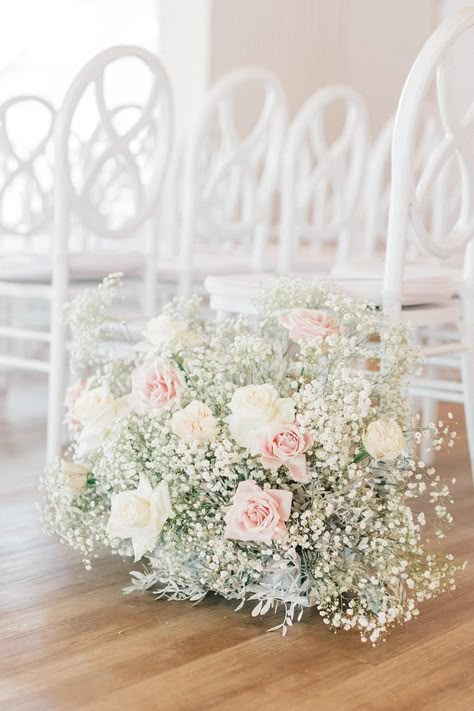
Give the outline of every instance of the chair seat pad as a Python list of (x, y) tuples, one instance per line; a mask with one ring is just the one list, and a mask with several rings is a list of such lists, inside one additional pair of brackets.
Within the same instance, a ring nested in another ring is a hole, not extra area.
[[(138, 254), (109, 254), (104, 252), (92, 254), (71, 254), (70, 259), (70, 281), (81, 281), (98, 280), (113, 272), (122, 272), (128, 275), (133, 275), (141, 270), (143, 263), (143, 256)], [(34, 283), (50, 283), (52, 276), (52, 265), (50, 255), (21, 254), (12, 256), (0, 256), (0, 281), (9, 282)]]
[[(456, 279), (442, 276), (435, 279), (432, 275), (418, 276), (416, 278), (408, 277), (403, 281), (402, 306), (419, 306), (447, 302), (457, 295), (458, 289)], [(275, 275), (263, 274), (237, 274), (219, 277), (211, 276), (205, 282), (206, 288), (212, 297), (224, 297), (229, 304), (233, 298), (237, 304), (243, 300), (253, 300), (261, 287), (270, 286), (275, 283)], [(342, 279), (330, 276), (320, 278), (328, 283), (332, 283), (345, 291), (351, 296), (376, 305), (383, 305), (383, 279)], [(305, 275), (297, 275), (303, 278)]]

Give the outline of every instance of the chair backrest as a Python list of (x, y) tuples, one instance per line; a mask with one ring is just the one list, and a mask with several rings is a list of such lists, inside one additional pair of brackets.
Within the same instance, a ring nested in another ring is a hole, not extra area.
[[(57, 117), (55, 132), (55, 180), (53, 262), (53, 287), (51, 320), (50, 372), (48, 418), (48, 455), (50, 459), (60, 451), (62, 412), (65, 388), (66, 333), (63, 310), (68, 294), (71, 221), (73, 217), (94, 234), (108, 239), (123, 239), (137, 234), (153, 216), (157, 208), (172, 143), (172, 96), (167, 74), (159, 59), (142, 47), (120, 46), (103, 51), (87, 63), (72, 83)], [(144, 286), (152, 288), (156, 279), (155, 253), (144, 250)], [(106, 85), (115, 77), (119, 103), (111, 105)], [(133, 90), (134, 100), (123, 109), (127, 87)], [(85, 141), (79, 132), (88, 122), (89, 130)], [(134, 71), (125, 75), (123, 59), (128, 61), (127, 71)], [(135, 101), (136, 93), (141, 94), (141, 101)], [(77, 146), (78, 133), (83, 149)], [(120, 73), (114, 75), (120, 62)], [(103, 259), (105, 272), (108, 259)]]
[(56, 111), (48, 101), (38, 96), (30, 95), (22, 95), (10, 98), (0, 106), (0, 236), (31, 237), (45, 231), (51, 224), (52, 218), (53, 174), (53, 129)]
[[(281, 84), (271, 73), (263, 69), (243, 69), (228, 74), (213, 87), (196, 119), (186, 142), (182, 176), (182, 211), (180, 247), (182, 264), (190, 263), (193, 249), (198, 244), (206, 244), (212, 249), (222, 249), (227, 244), (233, 251), (240, 245), (251, 257), (254, 268), (261, 268), (264, 248), (279, 171), (281, 150), (287, 123), (286, 99)], [(244, 111), (239, 112), (239, 101), (250, 94), (253, 101), (247, 103)], [(261, 105), (257, 119), (249, 118), (248, 109)]]
[[(393, 115), (386, 122), (372, 145), (368, 159), (363, 198), (363, 238), (361, 254), (365, 258), (373, 257), (380, 248), (385, 248), (387, 232), (391, 182), (391, 151), (395, 116)], [(424, 208), (430, 231), (436, 241), (443, 239), (446, 225), (456, 208), (459, 192), (455, 181), (445, 171), (434, 179), (433, 189), (425, 202)], [(418, 138), (415, 143), (414, 166), (415, 175), (420, 174), (431, 157), (432, 152), (442, 138), (443, 132), (439, 117), (431, 105), (425, 104), (422, 109)], [(413, 251), (417, 252), (416, 244), (411, 244)]]
[[(451, 98), (449, 64), (453, 48), (468, 31), (474, 41), (474, 8), (463, 10), (448, 18), (437, 28), (422, 48), (409, 73), (402, 92), (395, 119), (392, 146), (392, 174), (384, 284), (384, 309), (395, 320), (400, 313), (403, 272), (409, 236), (414, 235), (420, 248), (434, 257), (445, 259), (462, 250), (472, 251), (471, 239), (474, 235), (474, 91), (467, 98), (467, 108)], [(435, 189), (444, 171), (451, 181), (456, 170), (459, 200), (456, 219), (446, 229), (445, 239), (439, 239), (426, 224), (426, 208), (431, 190)], [(416, 172), (416, 142), (424, 105), (428, 98), (438, 111), (442, 135), (417, 176)], [(467, 276), (474, 279), (472, 268)], [(467, 259), (473, 261), (470, 252)], [(472, 39), (470, 46), (474, 48)]]
[[(64, 222), (74, 215), (84, 227), (94, 234), (102, 237), (119, 238), (133, 236), (155, 210), (166, 169), (172, 141), (172, 97), (167, 73), (158, 58), (143, 48), (128, 46), (118, 46), (106, 50), (95, 57), (84, 67), (73, 82), (66, 96), (58, 118), (55, 142), (57, 187), (56, 203), (61, 212), (56, 238), (63, 240)], [(108, 80), (113, 87), (118, 78), (117, 69), (126, 67), (128, 82), (118, 92), (120, 100), (111, 106), (111, 96), (107, 94)], [(141, 91), (140, 100), (126, 103), (127, 87), (134, 95)], [(136, 83), (131, 80), (132, 76), (138, 77)]]
[[(338, 259), (343, 260), (348, 254), (365, 171), (368, 148), (368, 124), (367, 111), (362, 97), (354, 90), (344, 86), (331, 86), (318, 92), (304, 104), (289, 128), (282, 162), (279, 272), (291, 271), (291, 259), (301, 239), (312, 242), (317, 249), (325, 243), (338, 241)], [(342, 107), (342, 128), (338, 135), (332, 135), (331, 129), (337, 112), (341, 113)]]

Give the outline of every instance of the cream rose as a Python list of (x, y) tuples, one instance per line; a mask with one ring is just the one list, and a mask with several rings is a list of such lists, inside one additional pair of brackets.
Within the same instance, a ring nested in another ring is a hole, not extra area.
[(168, 487), (167, 483), (163, 481), (154, 489), (148, 480), (142, 476), (137, 489), (120, 493), (112, 496), (111, 512), (107, 527), (107, 535), (111, 538), (131, 538), (135, 559), (137, 561), (142, 558), (145, 553), (153, 551), (164, 525), (172, 513)]
[(77, 420), (82, 427), (87, 427), (92, 424), (106, 412), (114, 402), (115, 398), (106, 386), (100, 386), (89, 389), (83, 389), (78, 396), (75, 401), (72, 408), (72, 417)]
[(253, 453), (258, 453), (258, 433), (263, 427), (276, 420), (282, 423), (289, 423), (295, 420), (295, 407), (292, 398), (281, 398), (275, 388), (269, 384), (261, 385), (250, 385), (237, 389), (234, 393), (230, 403), (231, 415), (226, 418), (232, 436), (238, 444), (248, 449)]
[(280, 316), (279, 320), (282, 325), (289, 330), (289, 338), (294, 341), (300, 341), (309, 338), (319, 336), (324, 339), (328, 336), (338, 332), (337, 322), (333, 316), (327, 312), (314, 309), (304, 308), (298, 308), (292, 310), (286, 314)]
[(209, 442), (215, 439), (217, 430), (217, 420), (213, 415), (211, 410), (205, 403), (194, 400), (183, 409), (174, 413), (171, 419), (171, 425), (172, 431), (182, 439), (192, 440), (196, 440), (200, 442)]
[(62, 460), (61, 465), (62, 481), (63, 485), (73, 493), (77, 495), (83, 493), (87, 487), (89, 468), (80, 464), (64, 460)]
[(373, 421), (369, 424), (364, 433), (362, 438), (364, 447), (370, 456), (375, 460), (394, 461), (402, 452), (406, 446), (402, 430), (396, 421), (390, 419), (386, 420), (381, 419)]
[(118, 418), (127, 416), (131, 411), (130, 397), (128, 395), (115, 399), (112, 396), (107, 405), (97, 409), (96, 418), (89, 417), (87, 425), (82, 430), (78, 438), (78, 445), (76, 451), (76, 455), (80, 458), (85, 456), (102, 445), (104, 439), (110, 431)]
[(182, 343), (192, 344), (198, 342), (200, 339), (199, 335), (189, 330), (188, 325), (185, 321), (175, 320), (166, 314), (162, 314), (157, 317), (149, 320), (142, 335), (146, 338), (135, 346), (135, 350), (145, 352), (151, 351), (173, 340), (177, 340)]
[(149, 414), (153, 416), (160, 416), (164, 411), (176, 409), (180, 399), (186, 388), (186, 383), (183, 375), (179, 369), (166, 359), (148, 360), (132, 373), (132, 394), (134, 407), (139, 414)]

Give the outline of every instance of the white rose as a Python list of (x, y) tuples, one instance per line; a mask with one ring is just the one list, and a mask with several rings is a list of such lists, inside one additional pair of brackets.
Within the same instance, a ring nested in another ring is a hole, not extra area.
[(131, 412), (130, 396), (127, 395), (116, 399), (112, 397), (107, 406), (97, 410), (98, 414), (96, 419), (91, 419), (81, 432), (78, 438), (78, 445), (76, 451), (76, 455), (80, 458), (85, 456), (102, 445), (104, 437), (106, 437), (119, 417), (124, 417)]
[(83, 390), (74, 403), (72, 410), (73, 417), (79, 422), (82, 427), (87, 427), (97, 420), (114, 402), (114, 397), (108, 388), (104, 386), (100, 386), (91, 389)]
[(174, 413), (171, 419), (171, 425), (172, 431), (182, 439), (197, 440), (201, 442), (209, 442), (216, 438), (217, 424), (217, 420), (213, 415), (211, 410), (205, 403), (194, 400), (183, 409)]
[(386, 420), (380, 419), (370, 423), (364, 433), (362, 438), (364, 447), (371, 457), (376, 460), (392, 461), (400, 455), (406, 446), (402, 430), (396, 421), (390, 419)]
[(263, 427), (276, 420), (282, 423), (289, 423), (295, 420), (295, 407), (292, 398), (280, 398), (276, 389), (270, 383), (262, 385), (251, 385), (240, 388), (235, 391), (230, 403), (231, 415), (226, 419), (233, 437), (237, 443), (255, 453), (258, 451), (258, 433)]
[(187, 343), (191, 344), (200, 341), (199, 335), (189, 331), (187, 322), (172, 319), (167, 314), (162, 314), (148, 322), (143, 333), (145, 340), (140, 342), (135, 346), (135, 350), (143, 352), (149, 352), (164, 344), (176, 339), (183, 343)]
[(86, 490), (88, 478), (89, 469), (80, 464), (63, 460), (61, 461), (62, 482), (66, 488), (75, 494), (81, 494)]
[(131, 540), (136, 561), (142, 558), (145, 553), (153, 551), (165, 523), (172, 513), (168, 487), (167, 483), (163, 481), (154, 489), (148, 480), (142, 476), (137, 489), (116, 494), (112, 498), (110, 519), (107, 524), (107, 533), (110, 538), (130, 538)]

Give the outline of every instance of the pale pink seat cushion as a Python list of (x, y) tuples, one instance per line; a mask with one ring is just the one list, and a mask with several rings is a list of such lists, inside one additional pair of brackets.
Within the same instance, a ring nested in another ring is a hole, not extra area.
[[(417, 274), (415, 278), (409, 276), (404, 280), (402, 298), (402, 306), (417, 306), (447, 302), (457, 295), (458, 289), (458, 282), (456, 277), (451, 278), (443, 276), (436, 278), (431, 275), (421, 276)], [(242, 299), (246, 301), (254, 299), (260, 287), (270, 285), (275, 282), (275, 277), (269, 274), (262, 273), (249, 275), (243, 274), (237, 274), (219, 277), (211, 276), (206, 280), (206, 287), (211, 295), (217, 295), (226, 299), (230, 305), (234, 299), (237, 305)], [(382, 305), (383, 299), (383, 282), (381, 278), (369, 279), (338, 279), (333, 276), (324, 278), (324, 281), (331, 282), (338, 286), (352, 296), (377, 305)]]
[[(71, 254), (70, 259), (70, 280), (75, 281), (91, 281), (98, 280), (112, 272), (122, 272), (127, 275), (133, 275), (139, 273), (143, 265), (143, 256), (138, 254), (111, 254), (98, 252), (94, 254)], [(0, 256), (0, 281), (9, 282), (36, 283), (50, 283), (52, 276), (51, 257), (46, 255), (20, 254), (13, 256)]]

